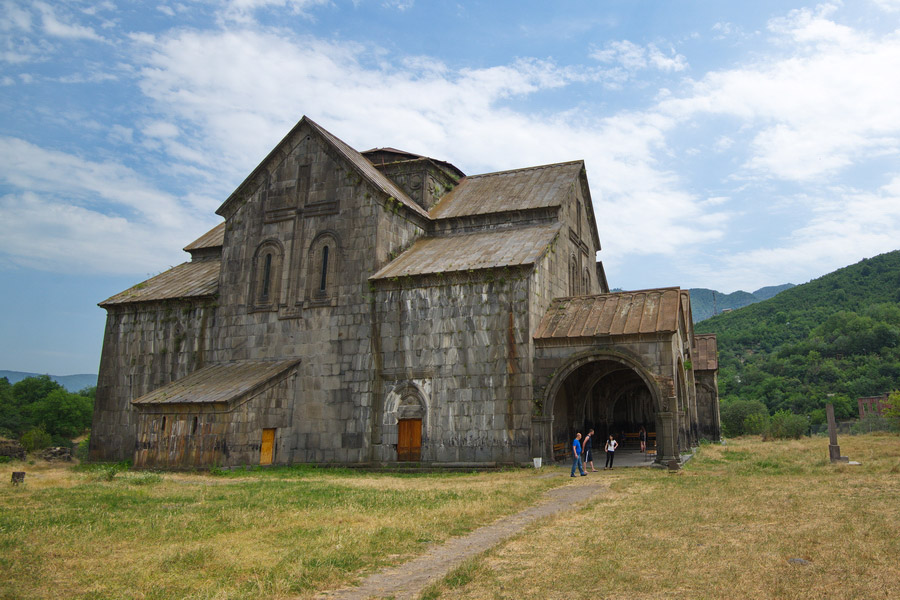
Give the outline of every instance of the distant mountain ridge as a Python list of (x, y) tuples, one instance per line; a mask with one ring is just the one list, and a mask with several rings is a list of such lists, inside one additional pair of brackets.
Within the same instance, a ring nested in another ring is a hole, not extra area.
[[(85, 388), (97, 385), (98, 378), (98, 374), (76, 374), (64, 376), (49, 375), (50, 379), (60, 384), (69, 392), (77, 392)], [(44, 374), (36, 373), (0, 370), (0, 378), (6, 377), (11, 385), (26, 378), (39, 376)]]
[(726, 311), (744, 307), (773, 297), (781, 292), (797, 286), (791, 283), (774, 286), (767, 286), (750, 293), (740, 290), (728, 294), (704, 288), (693, 288), (689, 289), (691, 297), (691, 307), (694, 324)]

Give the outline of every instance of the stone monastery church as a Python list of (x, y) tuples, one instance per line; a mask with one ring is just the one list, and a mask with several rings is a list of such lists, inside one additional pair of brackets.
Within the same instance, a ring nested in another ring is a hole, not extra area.
[(100, 303), (107, 315), (91, 441), (91, 456), (98, 460), (132, 460), (137, 467), (175, 468), (290, 463), (381, 465), (409, 462), (438, 466), (530, 465), (532, 458), (554, 459), (554, 445), (569, 443), (576, 432), (594, 428), (601, 439), (612, 432), (622, 443), (645, 425), (655, 441), (657, 462), (670, 462), (703, 438), (719, 439), (716, 337), (693, 334), (689, 292), (678, 287), (611, 293), (598, 255), (600, 243), (584, 162), (576, 161), (468, 176), (449, 163), (390, 148), (358, 152), (305, 116), (216, 211), (225, 221), (187, 246), (192, 259)]

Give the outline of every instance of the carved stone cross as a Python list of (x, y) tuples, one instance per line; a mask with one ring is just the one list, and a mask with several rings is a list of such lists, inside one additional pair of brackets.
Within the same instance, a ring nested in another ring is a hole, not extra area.
[(831, 462), (847, 462), (849, 461), (848, 457), (841, 456), (840, 451), (840, 447), (837, 442), (836, 421), (835, 421), (833, 404), (826, 404), (826, 410), (830, 440), (829, 447), (829, 454)]

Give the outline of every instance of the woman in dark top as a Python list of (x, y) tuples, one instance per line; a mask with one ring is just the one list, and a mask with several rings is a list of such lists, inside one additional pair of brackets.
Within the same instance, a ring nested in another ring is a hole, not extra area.
[(647, 431), (642, 424), (639, 434), (640, 438), (640, 443), (641, 453), (646, 452)]
[(584, 455), (583, 464), (587, 464), (590, 463), (591, 471), (594, 472), (598, 471), (594, 468), (592, 454), (592, 439), (595, 430), (591, 429), (584, 440), (583, 445), (584, 450), (583, 455)]

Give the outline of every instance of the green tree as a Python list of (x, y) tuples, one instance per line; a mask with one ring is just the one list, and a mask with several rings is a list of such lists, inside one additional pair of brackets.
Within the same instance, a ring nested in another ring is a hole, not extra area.
[(81, 433), (90, 426), (93, 410), (93, 401), (89, 398), (75, 394), (68, 393), (63, 389), (55, 389), (42, 399), (32, 404), (29, 408), (32, 422), (40, 426), (51, 436), (75, 437)]
[(48, 374), (39, 376), (26, 378), (18, 382), (12, 386), (12, 393), (15, 401), (19, 407), (27, 406), (35, 403), (44, 398), (51, 392), (55, 390), (64, 390), (63, 386), (49, 378)]

